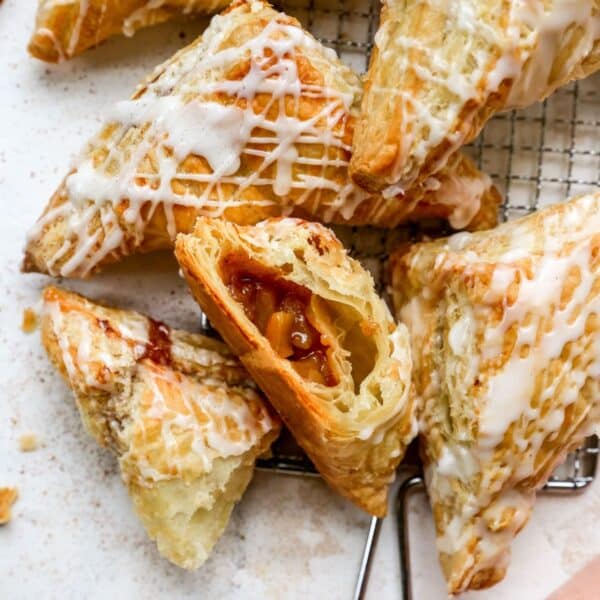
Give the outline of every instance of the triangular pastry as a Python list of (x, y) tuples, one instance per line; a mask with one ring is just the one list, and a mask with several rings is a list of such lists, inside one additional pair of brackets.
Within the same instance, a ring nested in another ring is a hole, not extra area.
[(93, 139), (52, 198), (30, 235), (23, 269), (79, 278), (128, 254), (172, 247), (176, 232), (190, 232), (197, 215), (218, 216), (243, 224), (253, 224), (267, 217), (293, 213), (327, 222), (392, 226), (415, 215), (446, 217), (454, 227), (494, 225), (499, 197), (488, 176), (478, 171), (470, 160), (457, 154), (454, 165), (409, 194), (405, 202), (366, 193), (350, 183), (348, 172), (352, 135), (362, 89), (358, 77), (340, 62), (333, 51), (323, 47), (294, 20), (259, 2), (238, 2), (221, 15), (215, 16), (203, 36), (157, 69), (136, 92), (131, 100), (119, 103), (98, 136)]
[(333, 233), (321, 225), (294, 219), (272, 219), (253, 226), (239, 226), (221, 220), (200, 217), (193, 234), (179, 235), (176, 244), (176, 256), (196, 299), (213, 324), (241, 360), (323, 476), (334, 489), (370, 513), (383, 517), (387, 508), (387, 491), (406, 447), (416, 433), (410, 379), (411, 363), (406, 327), (395, 325), (383, 300), (376, 294), (371, 276), (355, 260), (351, 259)]
[(600, 423), (600, 192), (545, 209), (487, 232), (459, 234), (436, 242), (419, 244), (392, 257), (392, 285), (397, 317), (409, 327), (414, 365), (413, 378), (422, 411), (420, 426), (427, 488), (433, 508), (441, 563), (451, 593), (489, 586), (503, 578), (507, 567), (510, 543), (529, 518), (537, 491), (546, 481), (556, 466)]
[(118, 455), (121, 472), (137, 513), (161, 554), (177, 565), (190, 569), (200, 566), (224, 530), (235, 503), (239, 500), (251, 479), (256, 458), (267, 450), (280, 431), (279, 420), (272, 415), (243, 369), (223, 344), (200, 335), (170, 329), (165, 325), (133, 312), (103, 307), (73, 293), (50, 287), (45, 290), (42, 323), (42, 340), (50, 358), (74, 391), (83, 422), (98, 443), (111, 449)]
[(229, 0), (39, 0), (34, 31), (28, 46), (28, 51), (37, 58), (49, 62), (59, 62), (73, 57), (117, 34), (131, 36), (139, 29), (160, 23), (181, 15), (204, 15), (216, 12), (229, 4)]
[(451, 154), (476, 136), (489, 118), (499, 110), (526, 106), (543, 99), (567, 82), (585, 77), (600, 68), (600, 6), (596, 0), (518, 0), (483, 2), (479, 0), (424, 0), (414, 1), (386, 0), (383, 5), (381, 20), (366, 80), (360, 120), (354, 139), (351, 173), (354, 180), (365, 188), (375, 191), (388, 188), (388, 193), (410, 188), (442, 168)]

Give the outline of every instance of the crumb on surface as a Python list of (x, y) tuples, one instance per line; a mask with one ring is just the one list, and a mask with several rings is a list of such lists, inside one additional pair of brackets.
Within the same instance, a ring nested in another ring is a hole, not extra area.
[(36, 434), (29, 432), (21, 435), (19, 439), (19, 447), (21, 451), (26, 452), (37, 450), (39, 446), (39, 441)]
[(21, 328), (25, 333), (31, 333), (36, 330), (38, 323), (38, 315), (33, 309), (29, 308), (24, 308), (23, 314)]
[(6, 487), (0, 487), (0, 525), (6, 524), (10, 521), (11, 517), (11, 507), (13, 503), (14, 503), (18, 496), (18, 492), (16, 488)]

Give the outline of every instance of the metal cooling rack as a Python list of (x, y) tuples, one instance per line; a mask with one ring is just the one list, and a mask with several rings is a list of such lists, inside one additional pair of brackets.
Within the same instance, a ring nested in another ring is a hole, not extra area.
[[(521, 111), (498, 115), (489, 122), (480, 136), (466, 149), (482, 169), (491, 175), (506, 200), (501, 207), (501, 219), (505, 220), (528, 214), (542, 207), (600, 186), (600, 151), (597, 146), (600, 123), (600, 74), (559, 90), (545, 102)], [(280, 8), (298, 19), (324, 44), (335, 49), (342, 59), (359, 73), (366, 70), (379, 15), (379, 0), (282, 0)], [(400, 241), (410, 239), (415, 233), (414, 228), (400, 228), (391, 232), (368, 228), (336, 228), (336, 232), (352, 254), (371, 271), (381, 293), (385, 295), (385, 265), (390, 252)], [(408, 534), (408, 503), (413, 493), (425, 491), (420, 466), (414, 456), (402, 465), (403, 480), (398, 490), (394, 509), (399, 543), (402, 599), (412, 599)], [(594, 480), (600, 447), (598, 438), (592, 437), (560, 466), (542, 491), (549, 493), (573, 494), (582, 491)], [(259, 462), (259, 468), (285, 474), (319, 476), (312, 464), (299, 450), (289, 435), (284, 435), (273, 447), (273, 457)], [(353, 597), (357, 600), (364, 598), (382, 520), (373, 517), (369, 526)]]

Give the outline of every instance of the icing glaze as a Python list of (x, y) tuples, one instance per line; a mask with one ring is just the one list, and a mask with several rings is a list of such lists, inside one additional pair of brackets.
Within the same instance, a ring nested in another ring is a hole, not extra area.
[[(274, 424), (262, 406), (261, 400), (253, 389), (225, 387), (222, 381), (212, 380), (198, 381), (172, 370), (141, 363), (138, 367), (136, 378), (143, 383), (138, 396), (132, 404), (133, 411), (120, 436), (129, 441), (127, 451), (120, 456), (121, 462), (135, 467), (134, 473), (138, 473), (137, 482), (143, 484), (179, 477), (185, 479), (189, 473), (209, 472), (215, 459), (241, 455), (256, 445), (265, 434), (273, 428)], [(160, 434), (154, 434), (156, 422), (160, 423)], [(130, 469), (123, 469), (123, 473), (130, 473)]]
[[(384, 19), (375, 37), (375, 42), (380, 54), (374, 65), (393, 65), (394, 71), (405, 74), (404, 79), (414, 77), (423, 91), (414, 93), (414, 84), (394, 87), (372, 75), (371, 93), (383, 103), (391, 97), (396, 97), (399, 129), (394, 138), (399, 147), (387, 181), (390, 185), (388, 193), (395, 194), (398, 189), (410, 189), (420, 175), (422, 165), (427, 162), (427, 173), (435, 173), (447, 163), (449, 157), (476, 133), (476, 108), (484, 105), (489, 97), (499, 91), (503, 84), (508, 84), (509, 95), (501, 100), (504, 109), (527, 106), (548, 96), (559, 86), (574, 78), (581, 77), (580, 66), (595, 50), (600, 40), (600, 11), (595, 0), (511, 0), (506, 9), (506, 14), (499, 14), (476, 0), (423, 0), (434, 15), (441, 15), (445, 20), (443, 27), (452, 34), (453, 44), (460, 35), (462, 58), (458, 59), (440, 35), (439, 39), (419, 38), (406, 25), (408, 21), (403, 3), (388, 2)], [(432, 103), (431, 96), (436, 88), (443, 99)], [(411, 14), (418, 14), (418, 8), (411, 8)], [(429, 156), (436, 150), (435, 162)], [(470, 102), (475, 108), (465, 111)]]
[[(350, 219), (368, 205), (368, 222), (381, 223), (408, 215), (426, 191), (436, 191), (426, 202), (447, 205), (450, 222), (456, 227), (465, 226), (480, 209), (481, 197), (491, 183), (486, 175), (460, 176), (446, 173), (443, 187), (434, 176), (427, 183), (427, 187), (409, 199), (376, 197), (353, 185), (348, 175), (352, 133), (362, 91), (358, 77), (293, 21), (259, 3), (253, 3), (251, 10), (266, 15), (259, 31), (233, 47), (226, 42), (237, 29), (236, 11), (244, 11), (246, 4), (214, 18), (202, 38), (157, 70), (130, 100), (119, 103), (107, 114), (106, 125), (78, 158), (52, 204), (29, 234), (29, 244), (34, 244), (58, 223), (66, 239), (45, 262), (50, 275), (87, 276), (105, 259), (131, 253), (143, 243), (147, 226), (156, 215), (164, 217), (166, 229), (157, 243), (168, 248), (182, 227), (182, 209), (193, 209), (195, 215), (238, 217), (258, 220), (255, 215), (290, 214), (299, 209), (327, 222)], [(316, 71), (305, 72), (307, 57)]]
[[(143, 485), (162, 480), (210, 471), (215, 458), (241, 455), (255, 445), (275, 425), (255, 391), (247, 387), (228, 386), (222, 379), (211, 376), (200, 379), (186, 375), (169, 366), (145, 358), (150, 340), (150, 320), (136, 313), (127, 313), (127, 318), (117, 319), (100, 307), (67, 309), (58, 300), (44, 302), (43, 313), (49, 320), (71, 384), (77, 392), (81, 409), (86, 410), (87, 396), (94, 390), (103, 390), (114, 395), (115, 410), (125, 412), (127, 418), (109, 423), (112, 433), (125, 447), (119, 459), (133, 467), (122, 471), (133, 475), (138, 483)], [(204, 349), (194, 349), (192, 360), (199, 359), (199, 364), (227, 364), (230, 360), (216, 352)], [(172, 345), (172, 354), (176, 356), (181, 353), (168, 328), (161, 326)], [(189, 349), (185, 356), (190, 361)]]
[[(353, 195), (346, 179), (339, 183), (339, 169), (346, 169), (349, 146), (347, 127), (350, 106), (359, 90), (358, 79), (337, 61), (329, 66), (350, 82), (347, 93), (332, 90), (324, 83), (303, 83), (297, 70), (302, 52), (319, 61), (336, 61), (332, 52), (321, 47), (309, 34), (270, 11), (266, 25), (254, 36), (234, 48), (223, 43), (231, 32), (230, 15), (216, 16), (202, 40), (160, 71), (160, 76), (131, 101), (120, 103), (109, 117), (107, 128), (115, 131), (104, 151), (104, 160), (99, 163), (94, 152), (106, 130), (85, 150), (65, 184), (66, 201), (45, 214), (30, 234), (30, 239), (37, 239), (47, 226), (59, 219), (68, 219), (68, 229), (72, 234), (50, 260), (49, 269), (57, 275), (85, 275), (106, 256), (119, 250), (131, 235), (141, 241), (146, 225), (156, 210), (164, 210), (170, 238), (177, 234), (173, 206), (193, 206), (201, 214), (216, 216), (236, 206), (270, 206), (284, 204), (291, 193), (298, 204), (313, 196), (317, 202), (323, 190)], [(182, 163), (190, 156), (202, 157), (209, 167), (198, 172), (182, 171)], [(238, 79), (227, 79), (227, 70), (248, 64), (247, 72)], [(306, 102), (316, 102), (321, 109), (304, 117)], [(130, 146), (122, 143), (127, 136), (139, 136), (139, 141)], [(151, 151), (155, 165), (147, 171), (148, 155)], [(126, 202), (121, 218), (115, 205)], [(68, 253), (69, 259), (54, 270), (53, 265), (64, 260)], [(309, 150), (314, 147), (320, 148), (317, 156)], [(213, 99), (225, 96), (227, 103)], [(99, 219), (103, 227), (93, 229)], [(256, 189), (271, 189), (257, 194)]]
[[(525, 25), (527, 32), (520, 41), (523, 48), (522, 68), (512, 85), (505, 108), (516, 108), (528, 106), (553, 92), (557, 86), (572, 78), (578, 67), (595, 49), (600, 37), (600, 12), (595, 0), (554, 0), (550, 4), (539, 1), (525, 0), (514, 0), (511, 12), (511, 19), (514, 24), (512, 31), (516, 33), (516, 22)], [(557, 61), (559, 51), (570, 37), (575, 28), (580, 36), (563, 62)], [(499, 66), (495, 76), (501, 78), (502, 67)], [(556, 70), (557, 63), (561, 68)]]
[[(111, 3), (107, 0), (40, 0), (34, 36), (50, 37), (59, 62), (74, 56), (83, 50), (102, 41), (107, 37), (120, 32), (127, 36), (131, 36), (140, 28), (166, 20), (172, 14), (180, 14), (184, 15), (192, 13), (208, 14), (223, 8), (228, 3), (224, 0), (135, 0), (124, 3)], [(70, 27), (64, 26), (70, 22), (71, 15), (76, 15)], [(57, 22), (64, 25), (61, 30), (57, 26)]]
[[(440, 243), (436, 253), (424, 243), (410, 255), (408, 278), (422, 277), (423, 288), (400, 307), (400, 318), (409, 325), (418, 392), (424, 405), (421, 428), (426, 440), (428, 490), (438, 513), (438, 547), (441, 553), (455, 556), (457, 562), (474, 557), (475, 564), (461, 564), (456, 577), (493, 567), (506, 566), (510, 541), (528, 519), (537, 489), (570, 448), (595, 429), (600, 421), (600, 406), (594, 393), (600, 381), (600, 266), (597, 259), (600, 225), (600, 194), (590, 194), (487, 233), (456, 235)], [(457, 315), (448, 327), (443, 324), (448, 315)]]

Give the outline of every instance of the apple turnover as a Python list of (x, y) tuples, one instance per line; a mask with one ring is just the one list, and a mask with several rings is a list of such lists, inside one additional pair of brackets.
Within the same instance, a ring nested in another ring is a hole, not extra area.
[(469, 159), (459, 154), (446, 170), (406, 195), (406, 201), (366, 193), (351, 183), (348, 174), (351, 142), (361, 94), (359, 78), (293, 20), (261, 2), (238, 2), (214, 18), (203, 36), (158, 68), (136, 92), (131, 100), (119, 103), (96, 138), (92, 140), (52, 198), (28, 239), (24, 270), (79, 278), (128, 254), (172, 247), (177, 232), (190, 232), (197, 215), (217, 216), (242, 224), (253, 224), (267, 217), (292, 214), (332, 223), (369, 224), (390, 227), (408, 219), (426, 216), (447, 218), (454, 227), (484, 227), (494, 225), (499, 195), (488, 176), (478, 171)]
[(34, 32), (27, 47), (31, 55), (47, 62), (60, 62), (73, 57), (117, 34), (131, 36), (139, 29), (160, 23), (181, 15), (211, 14), (229, 5), (229, 0), (39, 0)]
[(507, 567), (510, 543), (529, 518), (537, 491), (547, 480), (553, 470), (600, 422), (600, 192), (545, 209), (487, 232), (460, 234), (431, 243), (418, 244), (392, 257), (392, 284), (397, 317), (409, 327), (414, 365), (413, 380), (421, 407), (422, 452), (428, 491), (433, 508), (440, 559), (451, 593), (489, 586), (503, 578)]
[(350, 256), (332, 233), (322, 225), (289, 218), (267, 220), (255, 226), (240, 226), (221, 220), (200, 217), (193, 234), (179, 235), (176, 244), (176, 256), (200, 306), (269, 398), (296, 439), (328, 483), (341, 494), (374, 515), (383, 516), (387, 509), (387, 491), (406, 446), (416, 433), (410, 377), (411, 362), (405, 325), (395, 325), (383, 300), (376, 294), (371, 276)]
[(600, 5), (597, 0), (496, 0), (484, 2), (477, 0), (386, 0), (383, 5), (381, 20), (366, 80), (360, 120), (357, 126), (350, 169), (353, 180), (372, 192), (387, 189), (389, 195), (408, 189), (440, 170), (457, 149), (474, 138), (492, 115), (500, 110), (527, 106), (546, 97), (567, 82), (585, 77), (600, 68)]
[(98, 443), (111, 449), (118, 455), (121, 472), (137, 513), (161, 554), (177, 565), (190, 569), (201, 565), (225, 528), (234, 505), (239, 500), (251, 479), (256, 458), (267, 451), (279, 432), (279, 420), (271, 414), (242, 367), (223, 344), (200, 335), (177, 331), (137, 313), (103, 307), (72, 293), (50, 287), (45, 290), (42, 323), (42, 340), (50, 358), (74, 391), (83, 422)]

